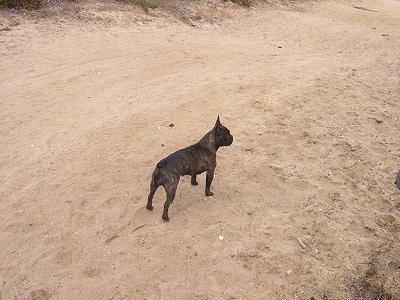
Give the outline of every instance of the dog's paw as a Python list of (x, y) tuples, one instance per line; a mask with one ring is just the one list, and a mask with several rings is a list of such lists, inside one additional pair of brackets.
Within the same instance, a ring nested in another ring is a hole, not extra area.
[(153, 206), (151, 205), (147, 205), (146, 208), (147, 210), (152, 211), (153, 210)]
[(210, 196), (214, 196), (214, 193), (210, 191), (207, 192), (207, 190), (205, 194), (208, 198)]
[(191, 183), (193, 186), (197, 186), (199, 183), (196, 181), (191, 181)]
[(168, 216), (164, 216), (163, 214), (162, 218), (164, 221), (169, 222), (169, 217)]

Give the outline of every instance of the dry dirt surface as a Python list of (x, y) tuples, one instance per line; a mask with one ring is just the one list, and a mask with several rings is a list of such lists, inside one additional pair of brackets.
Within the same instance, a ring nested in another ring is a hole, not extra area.
[[(393, 182), (400, 165), (400, 2), (395, 0), (354, 0), (311, 3), (290, 7), (260, 3), (248, 10), (229, 2), (204, 5), (190, 18), (194, 23), (185, 22), (158, 8), (147, 13), (132, 5), (99, 2), (66, 17), (58, 14), (0, 11), (0, 299), (9, 299), (400, 299), (400, 194)], [(171, 222), (162, 222), (161, 215), (166, 193), (160, 188), (156, 194), (152, 213), (145, 209), (152, 171), (158, 161), (173, 151), (196, 142), (212, 128), (218, 114), (234, 136), (234, 145), (219, 149), (216, 175), (212, 187), (215, 197), (204, 196), (205, 176), (200, 176), (198, 187), (190, 186), (190, 178), (183, 177), (169, 212)]]

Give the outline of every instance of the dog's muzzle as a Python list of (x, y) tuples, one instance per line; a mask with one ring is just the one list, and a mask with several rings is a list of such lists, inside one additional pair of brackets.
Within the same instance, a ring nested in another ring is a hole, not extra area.
[(230, 146), (233, 142), (233, 136), (231, 135), (227, 137), (227, 146)]

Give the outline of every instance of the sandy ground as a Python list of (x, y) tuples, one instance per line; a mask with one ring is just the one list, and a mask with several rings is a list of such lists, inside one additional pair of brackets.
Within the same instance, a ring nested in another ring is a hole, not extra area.
[[(235, 8), (227, 2), (220, 9), (230, 16), (218, 22), (208, 22), (197, 18), (197, 26), (190, 26), (160, 12), (146, 15), (138, 9), (118, 10), (106, 5), (92, 10), (92, 19), (25, 16), (0, 12), (0, 299), (313, 299), (361, 299), (362, 284), (381, 287), (395, 299), (400, 299), (400, 196), (393, 182), (400, 163), (400, 2), (393, 0), (364, 0), (349, 2), (321, 2), (307, 5), (300, 9), (287, 9), (261, 5), (249, 10)], [(201, 176), (197, 187), (190, 186), (189, 178), (181, 178), (176, 198), (170, 209), (170, 223), (162, 222), (161, 217), (165, 194), (162, 189), (157, 190), (152, 213), (145, 209), (151, 174), (156, 163), (171, 152), (198, 141), (214, 124), (217, 114), (234, 135), (234, 145), (219, 150), (216, 176), (212, 186), (215, 196), (207, 199), (204, 195), (205, 176)]]

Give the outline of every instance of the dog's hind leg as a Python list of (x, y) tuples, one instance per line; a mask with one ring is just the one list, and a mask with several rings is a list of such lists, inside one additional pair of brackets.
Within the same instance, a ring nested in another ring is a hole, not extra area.
[(156, 191), (159, 186), (155, 181), (153, 178), (150, 185), (150, 192), (148, 196), (148, 201), (146, 207), (149, 210), (153, 210), (152, 202), (154, 195)]
[(167, 198), (165, 204), (164, 203), (164, 208), (162, 216), (162, 219), (169, 222), (168, 211), (170, 205), (173, 201), (175, 197), (177, 187), (177, 183), (175, 184), (169, 184), (164, 186), (165, 190), (167, 194)]

